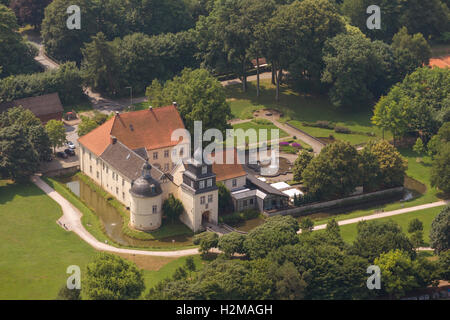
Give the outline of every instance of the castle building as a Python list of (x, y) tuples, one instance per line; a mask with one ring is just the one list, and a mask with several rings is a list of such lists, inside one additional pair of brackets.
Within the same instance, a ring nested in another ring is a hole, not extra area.
[[(159, 229), (162, 219), (162, 203), (172, 194), (182, 202), (185, 210), (179, 219), (195, 232), (201, 230), (206, 223), (218, 224), (218, 193), (216, 183), (216, 176), (211, 166), (189, 158), (189, 143), (170, 140), (173, 130), (185, 128), (175, 104), (171, 106), (118, 114), (78, 140), (80, 145), (80, 169), (104, 189), (114, 196), (130, 210), (130, 224), (136, 229), (145, 231)], [(176, 158), (181, 159), (176, 162), (171, 161)]]

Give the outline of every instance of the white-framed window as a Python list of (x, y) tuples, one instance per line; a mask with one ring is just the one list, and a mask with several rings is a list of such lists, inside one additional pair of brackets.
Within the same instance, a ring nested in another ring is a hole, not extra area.
[(155, 214), (157, 213), (157, 205), (153, 205), (152, 208), (152, 213)]
[(206, 174), (207, 172), (207, 166), (202, 166), (202, 174)]
[(208, 195), (208, 203), (214, 202), (213, 201), (213, 195)]
[(200, 200), (200, 204), (205, 204), (205, 196), (201, 196)]
[(169, 157), (169, 150), (165, 150), (164, 153), (164, 157), (167, 158)]
[(205, 181), (203, 180), (202, 179), (199, 183), (199, 188), (201, 189), (205, 188)]
[(153, 152), (153, 160), (157, 160), (158, 158), (158, 152)]
[(237, 179), (233, 179), (232, 182), (232, 186), (235, 187), (237, 186)]
[(212, 179), (208, 179), (207, 182), (207, 187), (212, 187)]

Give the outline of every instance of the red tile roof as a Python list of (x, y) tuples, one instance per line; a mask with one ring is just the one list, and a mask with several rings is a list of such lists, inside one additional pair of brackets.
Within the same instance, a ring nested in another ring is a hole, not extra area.
[(173, 146), (177, 144), (177, 141), (171, 141), (171, 136), (173, 131), (180, 128), (185, 128), (182, 120), (177, 110), (173, 105), (164, 107), (125, 113), (116, 116), (98, 128), (79, 139), (79, 142), (97, 155), (101, 155), (110, 143), (110, 136), (114, 136), (122, 143), (131, 149), (145, 148), (150, 150)]
[[(217, 153), (216, 157), (214, 153), (211, 155), (218, 159), (223, 158), (222, 164), (213, 163), (212, 166), (213, 171), (216, 175), (216, 181), (223, 181), (247, 175), (242, 165), (238, 163), (237, 153), (236, 149), (227, 149)], [(233, 158), (234, 162), (230, 164), (226, 164), (227, 153), (234, 153)]]
[(430, 61), (429, 65), (432, 67), (446, 68), (450, 68), (450, 56), (448, 56), (446, 57), (434, 58), (430, 59)]

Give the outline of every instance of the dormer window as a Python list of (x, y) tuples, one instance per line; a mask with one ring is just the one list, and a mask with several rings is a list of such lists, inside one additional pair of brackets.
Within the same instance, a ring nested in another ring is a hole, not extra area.
[(203, 180), (199, 182), (199, 188), (201, 189), (205, 188), (205, 181)]
[(212, 187), (212, 179), (208, 179), (207, 182), (207, 187)]
[(207, 166), (202, 166), (202, 174), (206, 174), (207, 172)]

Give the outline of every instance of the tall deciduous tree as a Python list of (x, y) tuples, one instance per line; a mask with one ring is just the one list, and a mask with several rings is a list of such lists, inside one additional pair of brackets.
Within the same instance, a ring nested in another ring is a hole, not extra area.
[[(220, 83), (205, 69), (198, 69), (194, 70), (186, 69), (180, 75), (166, 82), (161, 93), (155, 93), (156, 90), (160, 90), (159, 86), (155, 88), (153, 85), (147, 88), (146, 94), (149, 98), (150, 103), (155, 106), (169, 105), (176, 101), (178, 104), (178, 109), (187, 129), (191, 134), (192, 138), (194, 135), (194, 121), (202, 121), (203, 130), (207, 130), (211, 128), (215, 128), (223, 132), (229, 127), (227, 120), (231, 118), (231, 110), (229, 104), (227, 103), (224, 89)], [(158, 99), (160, 105), (154, 105), (152, 97), (156, 94), (160, 97), (164, 97), (163, 100)]]
[(320, 195), (324, 199), (328, 199), (350, 195), (360, 183), (360, 178), (358, 172), (359, 159), (356, 149), (347, 142), (338, 141), (325, 147), (318, 156), (311, 161), (304, 171), (302, 175), (305, 187), (312, 193)]
[(302, 175), (304, 171), (308, 165), (314, 157), (313, 154), (310, 153), (305, 150), (302, 150), (300, 154), (298, 156), (294, 163), (293, 174), (294, 180), (297, 181), (302, 181)]
[(430, 232), (430, 236), (431, 246), (435, 251), (435, 252), (439, 254), (446, 251), (450, 249), (450, 206), (447, 206), (433, 219)]
[(66, 140), (66, 131), (64, 125), (62, 121), (52, 120), (50, 120), (46, 125), (45, 129), (46, 129), (49, 138), (54, 151), (56, 147), (64, 146), (63, 145)]
[(85, 291), (87, 296), (93, 300), (123, 300), (138, 299), (145, 288), (143, 274), (134, 263), (121, 258), (113, 254), (99, 253), (92, 263), (87, 264), (85, 282)]
[(162, 209), (167, 218), (171, 220), (173, 224), (179, 217), (182, 213), (185, 210), (181, 201), (177, 199), (171, 194), (163, 203)]
[(446, 143), (442, 145), (442, 146), (436, 156), (434, 157), (431, 172), (431, 184), (446, 193), (450, 193), (450, 143)]

